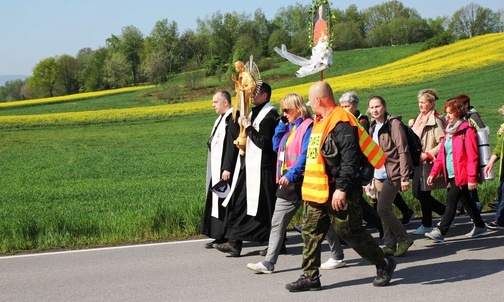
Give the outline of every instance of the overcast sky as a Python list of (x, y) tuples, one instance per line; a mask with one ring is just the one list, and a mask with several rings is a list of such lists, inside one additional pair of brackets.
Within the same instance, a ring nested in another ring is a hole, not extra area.
[[(235, 11), (239, 13), (252, 13), (260, 7), (268, 20), (272, 20), (279, 8), (300, 3), (306, 5), (312, 1), (266, 0), (243, 1), (237, 0), (121, 0), (44, 0), (23, 0), (21, 1), (5, 1), (1, 4), (0, 33), (0, 75), (31, 75), (33, 67), (43, 59), (66, 54), (75, 56), (80, 49), (89, 47), (94, 50), (105, 45), (105, 40), (113, 34), (120, 35), (123, 27), (131, 25), (137, 27), (145, 36), (150, 34), (156, 22), (165, 18), (178, 24), (180, 34), (187, 29), (196, 29), (196, 19), (209, 17), (216, 11), (223, 13)], [(476, 1), (464, 0), (402, 0), (403, 6), (416, 9), (423, 18), (434, 18), (440, 16), (452, 16), (455, 11), (472, 2), (495, 11), (504, 8), (503, 0), (480, 0)], [(352, 1), (335, 1), (331, 1), (333, 8), (345, 9), (353, 3), (361, 10), (386, 2), (378, 0)]]

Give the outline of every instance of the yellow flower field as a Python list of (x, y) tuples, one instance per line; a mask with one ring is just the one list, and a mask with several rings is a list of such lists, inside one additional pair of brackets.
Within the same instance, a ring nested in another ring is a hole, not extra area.
[[(481, 36), (426, 51), (410, 57), (379, 67), (351, 74), (325, 79), (331, 85), (334, 91), (359, 90), (381, 87), (398, 86), (423, 82), (427, 79), (431, 80), (488, 66), (504, 63), (504, 33), (498, 33)], [(203, 101), (173, 104), (161, 106), (68, 113), (64, 113), (22, 116), (0, 116), (0, 128), (10, 128), (24, 126), (87, 124), (111, 122), (133, 121), (148, 118), (165, 118), (171, 116), (182, 115), (210, 110), (210, 100)], [(272, 102), (277, 104), (284, 94), (296, 92), (306, 97), (310, 83), (277, 89), (273, 93)], [(38, 101), (42, 103), (45, 100), (33, 100), (32, 102)], [(84, 98), (81, 93), (78, 98)], [(92, 96), (97, 96), (95, 92)]]
[(4, 102), (0, 103), (0, 108), (9, 108), (29, 106), (56, 103), (60, 103), (67, 102), (89, 98), (97, 97), (136, 91), (155, 87), (155, 85), (149, 85), (147, 86), (140, 86), (130, 87), (115, 89), (92, 92), (74, 94), (62, 96), (37, 99), (19, 101), (9, 102)]

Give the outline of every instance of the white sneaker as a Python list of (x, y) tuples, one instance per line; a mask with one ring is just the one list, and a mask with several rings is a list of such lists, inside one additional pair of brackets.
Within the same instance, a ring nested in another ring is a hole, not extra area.
[(425, 236), (432, 239), (437, 242), (444, 242), (444, 238), (439, 229), (437, 228), (433, 228), (433, 229), (431, 232), (425, 233)]
[(487, 229), (486, 227), (482, 227), (482, 228), (474, 226), (471, 232), (467, 233), (465, 236), (469, 238), (474, 238), (482, 236), (488, 234)]
[(416, 229), (411, 233), (413, 234), (422, 235), (424, 234), (432, 231), (432, 227), (425, 227), (422, 225)]
[(257, 262), (259, 263), (248, 263), (247, 266), (248, 269), (253, 271), (257, 274), (269, 274), (273, 273), (274, 269), (274, 267), (272, 270), (268, 270), (268, 268), (266, 268), (262, 262)]
[(340, 268), (346, 266), (346, 262), (342, 260), (334, 260), (333, 258), (329, 258), (326, 262), (321, 264), (320, 269), (326, 270), (330, 270)]

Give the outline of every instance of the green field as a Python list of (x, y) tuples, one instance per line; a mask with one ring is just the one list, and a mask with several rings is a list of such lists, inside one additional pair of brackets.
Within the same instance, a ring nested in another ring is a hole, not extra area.
[[(0, 163), (2, 170), (0, 181), (0, 254), (9, 254), (22, 252), (164, 240), (197, 236), (204, 204), (206, 142), (215, 117), (210, 101), (211, 95), (198, 98), (208, 100), (208, 108), (202, 112), (160, 119), (149, 118), (142, 121), (91, 125), (26, 127), (3, 129), (0, 133)], [(441, 101), (460, 93), (470, 94), (473, 103), (491, 130), (491, 143), (494, 147), (498, 127), (504, 120), (496, 110), (502, 106), (504, 72), (501, 63), (470, 70), (466, 70), (430, 81), (409, 85), (378, 87), (357, 91), (362, 101), (361, 110), (365, 110), (367, 97), (376, 94), (383, 95), (388, 102), (388, 111), (392, 114), (402, 114), (405, 120), (415, 117), (418, 111), (416, 95), (419, 89), (430, 87), (438, 89)], [(89, 99), (73, 102), (0, 110), (0, 117), (12, 115), (34, 115), (51, 113), (89, 111), (164, 105), (151, 97), (160, 90), (180, 89), (183, 79), (175, 78), (165, 85), (145, 91)], [(416, 54), (422, 46), (418, 44), (402, 47), (388, 47), (335, 53), (335, 66), (325, 73), (326, 77), (352, 73), (383, 65)], [(301, 80), (293, 77), (294, 67), (285, 61), (274, 70), (263, 73), (263, 78), (272, 84), (273, 89), (317, 81), (318, 75)], [(480, 197), (485, 205), (496, 199), (497, 180), (479, 185)], [(202, 80), (202, 85), (215, 90), (231, 86), (231, 81), (222, 80), (221, 84), (214, 78)], [(420, 212), (420, 207), (409, 191), (403, 194), (411, 207)], [(436, 196), (444, 200), (443, 191), (437, 191)], [(298, 215), (293, 223), (299, 222)], [(437, 108), (441, 110), (442, 101)]]

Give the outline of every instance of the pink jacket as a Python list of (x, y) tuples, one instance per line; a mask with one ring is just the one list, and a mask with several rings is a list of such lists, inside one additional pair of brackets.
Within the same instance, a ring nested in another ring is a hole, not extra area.
[[(478, 155), (477, 136), (476, 131), (467, 121), (463, 121), (456, 132), (452, 136), (453, 159), (455, 178), (455, 185), (460, 186), (466, 185), (469, 183), (477, 183), (478, 177)], [(447, 136), (445, 135), (441, 144), (440, 148), (430, 174), (434, 179), (442, 170), (445, 176), (445, 181), (448, 182), (447, 178), (446, 167), (445, 143)]]

